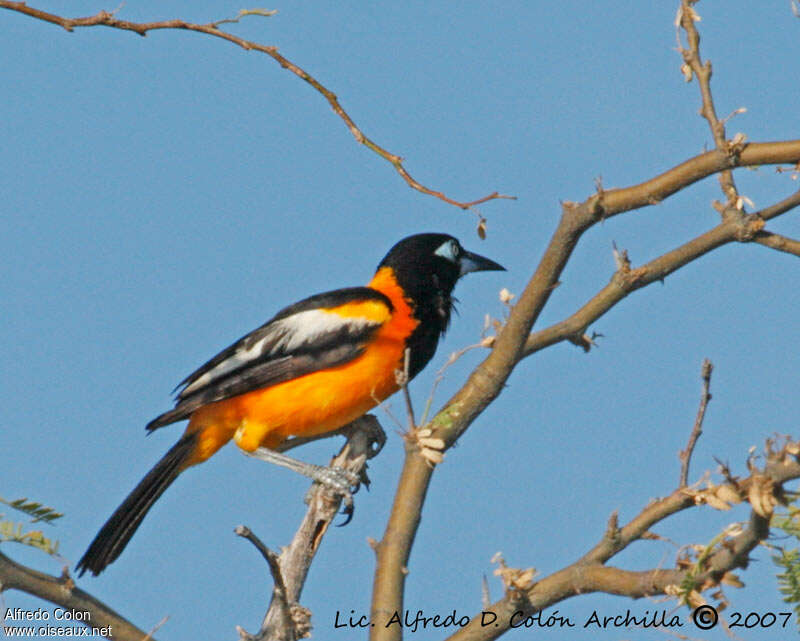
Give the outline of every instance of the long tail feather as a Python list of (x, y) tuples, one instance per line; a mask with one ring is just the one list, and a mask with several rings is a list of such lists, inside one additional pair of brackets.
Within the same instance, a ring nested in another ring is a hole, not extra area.
[(106, 522), (76, 566), (81, 577), (88, 569), (95, 577), (119, 556), (135, 532), (154, 503), (177, 477), (194, 450), (197, 439), (197, 432), (182, 437), (146, 475)]

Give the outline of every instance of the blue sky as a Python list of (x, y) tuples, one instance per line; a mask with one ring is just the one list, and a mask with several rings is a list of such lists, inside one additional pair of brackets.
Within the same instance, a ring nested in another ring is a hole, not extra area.
[[(699, 110), (699, 89), (682, 78), (673, 24), (677, 3), (558, 3), (292, 2), (270, 18), (251, 18), (229, 30), (272, 46), (331, 88), (367, 135), (402, 157), (415, 178), (462, 201), (499, 191), (519, 197), (478, 208), (488, 220), (488, 240), (476, 238), (476, 217), (411, 190), (384, 162), (356, 143), (319, 94), (266, 57), (199, 34), (166, 31), (140, 36), (98, 27), (70, 33), (12, 12), (0, 12), (0, 140), (0, 272), (3, 498), (33, 497), (67, 513), (48, 533), (60, 540), (62, 555), (73, 565), (105, 519), (182, 432), (176, 425), (145, 439), (144, 423), (171, 406), (170, 391), (187, 373), (286, 305), (313, 292), (365, 283), (389, 246), (419, 230), (452, 232), (466, 247), (504, 263), (509, 272), (474, 275), (458, 285), (459, 313), (432, 363), (410, 388), (420, 409), (447, 354), (478, 340), (485, 314), (501, 317), (500, 288), (521, 292), (557, 222), (560, 200), (583, 200), (601, 175), (604, 187), (626, 186), (649, 178), (713, 145)], [(589, 355), (566, 343), (521, 362), (502, 396), (480, 417), (435, 473), (411, 562), (406, 607), (432, 613), (472, 614), (480, 609), (481, 579), (498, 549), (511, 565), (553, 572), (576, 559), (598, 540), (613, 509), (624, 522), (678, 483), (678, 453), (688, 438), (699, 398), (701, 360), (714, 361), (713, 398), (693, 463), (692, 479), (724, 459), (740, 474), (748, 448), (775, 433), (798, 433), (797, 258), (758, 246), (727, 246), (625, 300), (591, 328), (605, 335)], [(205, 465), (187, 472), (160, 500), (120, 559), (99, 578), (78, 583), (146, 630), (168, 615), (160, 639), (233, 638), (235, 624), (256, 630), (272, 585), (254, 548), (231, 533), (235, 525), (246, 523), (274, 550), (289, 540), (303, 510), (304, 479), (245, 457), (229, 445)], [(796, 70), (800, 25), (786, 2), (734, 2), (701, 2), (702, 53), (714, 62), (713, 90), (720, 116), (747, 107), (728, 127), (758, 141), (798, 138)], [(612, 242), (628, 250), (635, 267), (717, 224), (717, 179), (711, 178), (656, 206), (611, 219), (585, 235), (537, 327), (563, 319), (607, 283), (613, 271)], [(402, 442), (389, 418), (380, 413), (390, 441), (371, 467), (372, 491), (358, 493), (354, 522), (328, 534), (301, 599), (314, 613), (315, 638), (351, 638), (351, 633), (332, 630), (335, 610), (368, 612), (374, 558), (365, 538), (380, 538), (402, 460)], [(767, 551), (761, 549), (743, 578), (747, 588), (727, 591), (737, 611), (783, 611)], [(241, 5), (147, 1), (127, 1), (118, 16), (141, 21), (178, 17), (201, 23), (235, 15)], [(705, 508), (676, 516), (655, 530), (678, 543), (707, 543), (726, 524), (748, 518), (745, 507), (724, 513)], [(736, 172), (739, 190), (763, 208), (798, 188), (788, 175), (763, 168)], [(661, 609), (660, 603), (592, 595), (559, 604), (558, 611), (582, 622), (591, 614)], [(672, 565), (676, 548), (661, 542), (642, 542), (615, 558), (612, 564), (633, 569)], [(481, 355), (472, 351), (451, 368), (436, 394), (437, 407), (457, 389)], [(569, 638), (652, 639), (659, 631), (577, 629)], [(56, 575), (60, 563), (18, 546), (3, 546), (15, 559)], [(82, 16), (113, 7), (83, 1), (31, 5)], [(298, 453), (307, 461), (326, 462), (334, 446), (326, 441)], [(768, 225), (774, 231), (800, 237), (797, 212)], [(27, 607), (36, 601), (6, 592), (7, 607)], [(443, 638), (442, 631), (419, 631), (411, 639)], [(563, 633), (538, 631), (536, 639), (564, 638)], [(493, 599), (502, 594), (498, 579), (490, 578)]]

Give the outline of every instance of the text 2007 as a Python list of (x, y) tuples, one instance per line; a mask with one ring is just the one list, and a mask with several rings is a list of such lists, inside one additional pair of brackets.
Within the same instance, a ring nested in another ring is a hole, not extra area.
[(785, 628), (791, 619), (792, 612), (781, 612), (777, 613), (767, 612), (766, 613), (752, 612), (746, 613), (734, 612), (729, 613), (730, 621), (729, 626), (732, 628), (736, 627), (753, 628), (768, 628), (777, 624), (777, 627)]

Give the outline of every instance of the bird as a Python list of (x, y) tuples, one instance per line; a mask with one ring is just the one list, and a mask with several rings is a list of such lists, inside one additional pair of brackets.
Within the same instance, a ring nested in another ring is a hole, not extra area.
[[(272, 450), (292, 436), (311, 437), (334, 431), (365, 414), (400, 388), (399, 370), (411, 381), (433, 357), (440, 339), (447, 329), (454, 306), (453, 291), (458, 280), (469, 272), (505, 270), (495, 261), (465, 250), (455, 237), (441, 233), (422, 233), (403, 238), (387, 252), (367, 286), (343, 288), (311, 296), (279, 311), (275, 316), (219, 353), (181, 381), (176, 388), (175, 407), (157, 416), (146, 425), (147, 433), (185, 419), (190, 420), (181, 438), (153, 467), (104, 524), (75, 568), (81, 577), (87, 570), (96, 577), (119, 556), (154, 503), (181, 472), (208, 459), (231, 439), (247, 454), (265, 453), (264, 458), (289, 466), (284, 460), (304, 465)], [(337, 477), (317, 474), (323, 467), (314, 465), (310, 477), (336, 484)]]

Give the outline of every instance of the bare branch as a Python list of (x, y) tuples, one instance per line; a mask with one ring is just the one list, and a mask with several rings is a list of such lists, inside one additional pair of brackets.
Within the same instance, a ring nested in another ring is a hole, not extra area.
[(18, 564), (0, 552), (0, 592), (7, 590), (18, 590), (54, 603), (66, 609), (89, 613), (89, 618), (84, 622), (93, 627), (102, 628), (110, 628), (114, 638), (123, 641), (140, 641), (148, 635), (105, 604), (76, 586), (66, 569), (62, 577), (54, 577)]
[(798, 256), (800, 256), (800, 241), (789, 238), (766, 230), (762, 230), (754, 237), (754, 242), (774, 249)]
[(726, 169), (769, 164), (796, 163), (800, 158), (800, 140), (759, 143), (743, 143), (741, 150), (735, 153), (719, 150), (715, 150), (693, 157), (657, 176), (640, 184), (624, 188), (605, 190), (601, 195), (595, 194), (579, 205), (573, 205), (572, 210), (575, 215), (582, 214), (588, 209), (596, 220), (604, 219), (632, 210), (659, 203), (668, 197), (702, 179)]
[[(290, 610), (290, 605), (287, 600), (287, 593), (280, 566), (278, 556), (270, 550), (266, 546), (247, 526), (241, 525), (235, 528), (234, 532), (250, 541), (256, 548), (267, 562), (274, 584), (270, 608), (275, 608), (279, 625), (278, 635), (272, 638), (286, 639), (288, 641), (295, 641), (296, 636)], [(245, 631), (241, 630), (240, 635)]]
[(325, 98), (334, 112), (345, 124), (357, 142), (363, 145), (391, 164), (397, 172), (411, 188), (464, 210), (495, 199), (505, 199), (516, 200), (515, 196), (501, 194), (496, 191), (486, 196), (467, 202), (458, 201), (447, 196), (443, 193), (425, 186), (413, 178), (403, 165), (403, 158), (385, 149), (366, 136), (341, 105), (336, 95), (303, 69), (278, 53), (278, 49), (273, 46), (267, 46), (235, 36), (219, 29), (219, 25), (236, 21), (246, 15), (253, 15), (253, 11), (241, 13), (235, 19), (226, 19), (206, 24), (196, 24), (177, 19), (142, 23), (131, 22), (117, 19), (113, 12), (101, 11), (93, 16), (78, 18), (67, 18), (27, 6), (25, 2), (15, 2), (7, 0), (0, 0), (0, 7), (60, 26), (71, 33), (77, 27), (103, 26), (133, 32), (145, 37), (149, 31), (168, 29), (186, 30), (224, 39), (249, 51), (257, 51), (271, 57), (283, 68), (291, 72), (310, 85)]
[[(736, 149), (726, 139), (725, 124), (727, 120), (738, 112), (738, 110), (722, 121), (717, 116), (711, 91), (710, 84), (712, 73), (712, 66), (710, 60), (702, 62), (699, 48), (700, 36), (695, 23), (699, 19), (693, 8), (695, 1), (691, 0), (681, 0), (680, 19), (680, 24), (687, 34), (689, 49), (681, 47), (680, 51), (685, 62), (697, 78), (701, 93), (702, 103), (701, 114), (708, 122), (717, 149), (729, 153), (736, 153)], [(727, 169), (720, 172), (719, 177), (720, 185), (725, 196), (729, 207), (735, 206), (739, 197), (733, 178), (732, 172)]]
[(781, 215), (800, 205), (800, 191), (773, 205), (751, 215), (732, 216), (709, 231), (647, 263), (638, 268), (615, 272), (610, 282), (571, 316), (549, 327), (532, 333), (524, 345), (523, 358), (549, 346), (582, 334), (585, 329), (631, 293), (655, 282), (660, 282), (677, 270), (720, 246), (736, 241), (745, 242), (749, 240), (757, 241), (764, 222)]
[(680, 488), (686, 487), (688, 476), (690, 460), (696, 444), (702, 432), (702, 426), (708, 403), (711, 399), (711, 395), (709, 391), (711, 375), (713, 370), (713, 366), (710, 360), (706, 358), (703, 362), (701, 370), (701, 376), (703, 384), (700, 403), (693, 428), (686, 448), (680, 452), (679, 458), (681, 463), (681, 468), (679, 484)]

